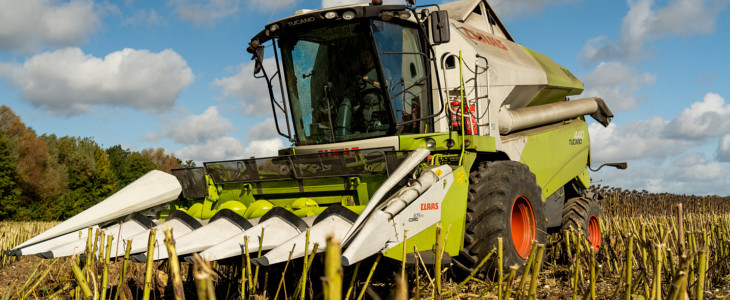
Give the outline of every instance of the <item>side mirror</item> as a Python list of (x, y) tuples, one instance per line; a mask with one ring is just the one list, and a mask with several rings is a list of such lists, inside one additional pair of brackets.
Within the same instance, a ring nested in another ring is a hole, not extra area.
[(628, 163), (626, 162), (618, 162), (614, 163), (607, 163), (603, 164), (596, 169), (594, 169), (589, 166), (589, 169), (594, 172), (596, 172), (605, 166), (613, 167), (620, 170), (624, 170), (628, 168)]
[(252, 40), (249, 44), (249, 46), (246, 51), (252, 54), (253, 54), (252, 60), (255, 60), (254, 73), (254, 75), (258, 74), (262, 69), (263, 68), (262, 64), (263, 62), (264, 48), (259, 42), (258, 39), (254, 39), (256, 40)]
[(609, 166), (614, 167), (618, 169), (623, 170), (628, 168), (628, 163), (626, 162), (621, 162), (617, 163), (610, 163), (606, 165)]
[(436, 45), (449, 42), (450, 40), (450, 29), (448, 17), (448, 12), (444, 10), (442, 11), (435, 11), (431, 12), (430, 17), (431, 28), (432, 36), (433, 43)]

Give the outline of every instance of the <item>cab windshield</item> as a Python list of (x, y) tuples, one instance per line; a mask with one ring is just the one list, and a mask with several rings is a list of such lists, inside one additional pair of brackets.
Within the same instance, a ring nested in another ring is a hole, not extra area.
[[(419, 117), (421, 94), (427, 90), (421, 87), (425, 74), (422, 60), (418, 48), (416, 31), (398, 25), (366, 20), (290, 34), (280, 37), (281, 53), (294, 126), (299, 145), (307, 145), (349, 141), (396, 134), (396, 126), (394, 119), (400, 122)], [(405, 129), (418, 131), (418, 125), (408, 124)], [(378, 56), (383, 60), (384, 68), (380, 67)], [(397, 103), (391, 104), (388, 99), (394, 99)], [(407, 132), (401, 127), (398, 132)]]

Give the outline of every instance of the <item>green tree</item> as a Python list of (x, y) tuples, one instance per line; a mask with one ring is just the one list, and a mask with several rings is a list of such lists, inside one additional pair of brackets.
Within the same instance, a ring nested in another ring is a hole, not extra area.
[(108, 156), (110, 166), (113, 172), (119, 181), (121, 185), (126, 185), (127, 181), (125, 176), (127, 171), (127, 160), (131, 153), (129, 149), (125, 149), (120, 145), (117, 145), (110, 147), (105, 151)]
[(182, 164), (182, 167), (185, 168), (193, 168), (197, 167), (196, 164), (197, 163), (193, 160), (186, 160), (184, 164)]
[(93, 141), (89, 141), (93, 144), (94, 157), (96, 166), (96, 171), (94, 174), (93, 181), (94, 185), (93, 196), (97, 199), (96, 203), (106, 198), (117, 191), (118, 181), (112, 169), (110, 161), (105, 150)]
[(151, 148), (142, 150), (141, 153), (143, 156), (147, 158), (155, 164), (157, 169), (165, 172), (170, 173), (172, 169), (181, 168), (181, 161), (176, 158), (174, 154), (165, 154), (164, 148), (157, 147), (159, 148)]
[[(13, 218), (23, 220), (35, 219), (44, 213), (45, 208), (52, 204), (54, 198), (61, 194), (64, 189), (63, 175), (58, 172), (57, 161), (50, 153), (45, 139), (37, 136), (31, 128), (26, 127), (20, 118), (9, 108), (3, 105), (0, 109), (0, 127), (15, 146), (13, 153), (17, 159), (16, 167), (18, 178), (18, 185), (21, 189), (20, 204), (17, 208)], [(36, 208), (41, 207), (41, 212)]]
[(157, 169), (157, 167), (154, 162), (137, 152), (133, 152), (127, 159), (127, 166), (126, 179), (130, 182), (134, 181), (148, 172)]
[(113, 171), (107, 152), (94, 141), (89, 138), (61, 137), (52, 143), (57, 150), (58, 160), (67, 172), (67, 182), (68, 192), (55, 203), (53, 217), (64, 219), (72, 216), (102, 201), (115, 192), (119, 183)]
[(20, 204), (20, 198), (21, 190), (18, 184), (17, 165), (17, 158), (13, 153), (13, 146), (11, 141), (2, 129), (0, 127), (0, 220), (8, 219), (14, 216), (16, 210)]

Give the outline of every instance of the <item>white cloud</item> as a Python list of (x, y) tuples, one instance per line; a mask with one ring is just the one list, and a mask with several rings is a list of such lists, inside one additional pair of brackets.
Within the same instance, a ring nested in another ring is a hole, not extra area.
[(561, 5), (578, 2), (582, 0), (522, 0), (518, 1), (512, 0), (494, 0), (489, 2), (489, 3), (500, 18), (509, 18), (521, 15), (530, 15), (538, 13), (547, 5)]
[(198, 26), (213, 26), (218, 22), (225, 19), (236, 16), (243, 7), (269, 13), (281, 9), (286, 9), (290, 8), (295, 4), (297, 0), (252, 0), (248, 1), (230, 0), (168, 0), (167, 4), (173, 8), (181, 20), (193, 23)]
[(162, 16), (160, 16), (154, 8), (148, 10), (142, 9), (135, 11), (131, 17), (125, 18), (121, 21), (123, 25), (136, 26), (145, 25), (150, 27), (157, 26), (167, 26), (167, 20)]
[(644, 120), (634, 120), (618, 125), (614, 123), (605, 128), (596, 123), (592, 123), (589, 127), (591, 138), (592, 157), (595, 162), (602, 162), (649, 159), (660, 161), (679, 155), (689, 149), (703, 145), (702, 141), (725, 136), (719, 143), (717, 150), (718, 157), (730, 157), (730, 105), (725, 105), (724, 100), (720, 95), (713, 93), (707, 93), (701, 102), (693, 103), (681, 113), (670, 121), (657, 116)]
[(255, 156), (256, 157), (268, 157), (277, 155), (278, 150), (284, 148), (284, 144), (281, 138), (277, 137), (272, 138), (264, 140), (251, 141), (248, 146), (245, 153), (247, 157)]
[(179, 121), (173, 121), (164, 126), (159, 134), (148, 134), (146, 138), (170, 137), (177, 142), (188, 145), (175, 152), (176, 156), (198, 162), (240, 159), (252, 157), (261, 157), (276, 156), (279, 149), (284, 148), (284, 140), (276, 132), (273, 118), (266, 119), (260, 123), (251, 126), (248, 132), (247, 145), (241, 140), (226, 134), (234, 127), (229, 120), (221, 116), (217, 108), (213, 106), (200, 115), (193, 115), (186, 117)]
[(279, 135), (276, 129), (276, 125), (273, 118), (269, 118), (264, 121), (252, 127), (248, 132), (248, 136), (249, 140), (264, 140), (279, 136)]
[(644, 45), (649, 42), (672, 35), (685, 37), (697, 34), (708, 34), (713, 32), (719, 15), (728, 4), (729, 0), (670, 0), (665, 6), (655, 8), (655, 0), (627, 0), (630, 9), (623, 20), (620, 40), (613, 42), (609, 41), (603, 36), (592, 39), (584, 46), (581, 56), (588, 61), (595, 61), (608, 59), (631, 60), (636, 60), (645, 56)]
[(718, 161), (723, 162), (730, 162), (730, 134), (726, 134), (720, 138), (716, 152), (716, 157)]
[(251, 141), (246, 148), (239, 140), (235, 138), (226, 136), (220, 138), (208, 140), (207, 142), (187, 146), (180, 150), (175, 152), (175, 156), (193, 160), (197, 162), (227, 160), (248, 158), (252, 156), (259, 157), (277, 156), (277, 151), (285, 146), (280, 138), (273, 138), (265, 140), (261, 140)]
[(707, 93), (701, 102), (694, 102), (689, 108), (685, 108), (679, 115), (668, 124), (664, 133), (668, 136), (679, 139), (697, 140), (721, 136), (730, 132), (730, 105), (726, 105), (723, 98), (719, 94), (711, 93)]
[(167, 137), (178, 143), (189, 144), (203, 143), (210, 140), (224, 137), (234, 127), (230, 120), (220, 115), (218, 108), (213, 105), (205, 110), (201, 115), (190, 115), (184, 118), (178, 120), (176, 119), (171, 121), (164, 126), (159, 134), (148, 134), (145, 139), (156, 140), (162, 137)]
[(630, 190), (645, 190), (655, 193), (689, 194), (698, 195), (730, 195), (730, 167), (726, 164), (720, 163), (708, 158), (705, 154), (694, 152), (673, 158), (664, 164), (660, 164), (644, 161), (630, 162), (627, 170), (602, 169), (599, 173), (592, 175), (593, 179), (604, 185), (615, 186)]
[(240, 10), (240, 1), (234, 0), (169, 0), (168, 5), (172, 6), (181, 20), (190, 22), (196, 25), (212, 26), (218, 21), (235, 15)]
[(636, 70), (632, 67), (619, 62), (602, 62), (589, 74), (583, 79), (586, 89), (583, 95), (596, 96), (603, 98), (614, 112), (628, 111), (636, 108), (643, 97), (637, 95), (643, 86), (655, 84), (656, 79), (656, 75), (646, 73), (638, 74)]
[(707, 159), (703, 153), (691, 153), (675, 160), (667, 167), (667, 171), (664, 177), (670, 178), (676, 182), (690, 182), (713, 181), (725, 177), (727, 173), (727, 169), (722, 167), (718, 162)]
[(250, 8), (265, 12), (271, 13), (273, 11), (284, 9), (288, 9), (294, 6), (297, 0), (277, 0), (273, 1), (269, 0), (250, 0), (246, 2)]
[(245, 158), (245, 148), (238, 139), (228, 136), (209, 140), (206, 142), (187, 146), (180, 150), (175, 152), (176, 156), (200, 162), (207, 161), (213, 161)]
[(10, 84), (20, 89), (23, 99), (36, 106), (57, 114), (72, 115), (91, 111), (93, 106), (102, 105), (129, 107), (146, 111), (158, 112), (167, 110), (173, 107), (180, 92), (193, 81), (194, 75), (184, 59), (174, 51), (169, 49), (154, 53), (144, 50), (126, 49), (109, 54), (102, 59), (84, 53), (78, 48), (67, 48), (59, 50), (38, 54), (28, 59), (21, 65), (15, 65), (10, 72), (4, 72)]
[[(223, 78), (215, 79), (213, 85), (222, 89), (223, 98), (234, 98), (239, 100), (242, 110), (246, 115), (253, 116), (259, 116), (263, 113), (270, 115), (271, 111), (270, 99), (265, 80), (260, 78), (253, 78), (254, 61), (250, 62), (239, 65), (236, 70), (238, 71), (235, 75)], [(275, 72), (275, 68), (274, 59), (264, 59), (264, 66), (269, 76)], [(280, 94), (276, 88), (275, 95), (280, 101)], [(278, 85), (278, 81), (274, 81), (273, 84)]]
[[(701, 101), (693, 103), (670, 121), (657, 116), (644, 120), (635, 120), (620, 124), (611, 124), (606, 128), (594, 123), (589, 126), (591, 141), (591, 155), (594, 166), (607, 162), (629, 161), (629, 169), (624, 171), (604, 170), (592, 176), (597, 180), (602, 180), (602, 184), (630, 189), (647, 190), (651, 192), (666, 192), (680, 194), (690, 194), (705, 195), (709, 194), (730, 195), (730, 120), (730, 105), (726, 105), (723, 98), (719, 94), (707, 93)], [(717, 143), (714, 154), (709, 146)]]
[(0, 50), (16, 53), (30, 53), (46, 47), (62, 47), (73, 46), (86, 41), (89, 35), (97, 30), (101, 24), (99, 19), (100, 13), (95, 7), (93, 1), (83, 0), (74, 0), (66, 2), (47, 0), (0, 0)]
[(669, 122), (661, 117), (656, 116), (646, 120), (635, 120), (619, 125), (613, 123), (605, 128), (599, 124), (595, 123), (590, 124), (589, 129), (591, 141), (591, 151), (592, 161), (598, 165), (605, 162), (625, 161), (630, 160), (651, 159), (655, 161), (662, 161), (672, 156), (680, 154), (692, 145), (691, 142), (667, 138), (662, 135), (664, 128)]

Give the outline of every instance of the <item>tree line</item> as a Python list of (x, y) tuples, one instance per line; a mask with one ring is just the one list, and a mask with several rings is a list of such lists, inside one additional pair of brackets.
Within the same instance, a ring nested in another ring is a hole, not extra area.
[(0, 220), (63, 220), (75, 215), (101, 201), (146, 173), (155, 169), (165, 171), (169, 173), (171, 169), (194, 166), (194, 162), (189, 160), (184, 163), (172, 153), (166, 154), (163, 148), (149, 148), (138, 152), (125, 149), (120, 145), (115, 145), (105, 149), (91, 138), (85, 137), (58, 137), (53, 134), (38, 135), (33, 129), (25, 125), (22, 121), (9, 107), (2, 105), (0, 109)]

